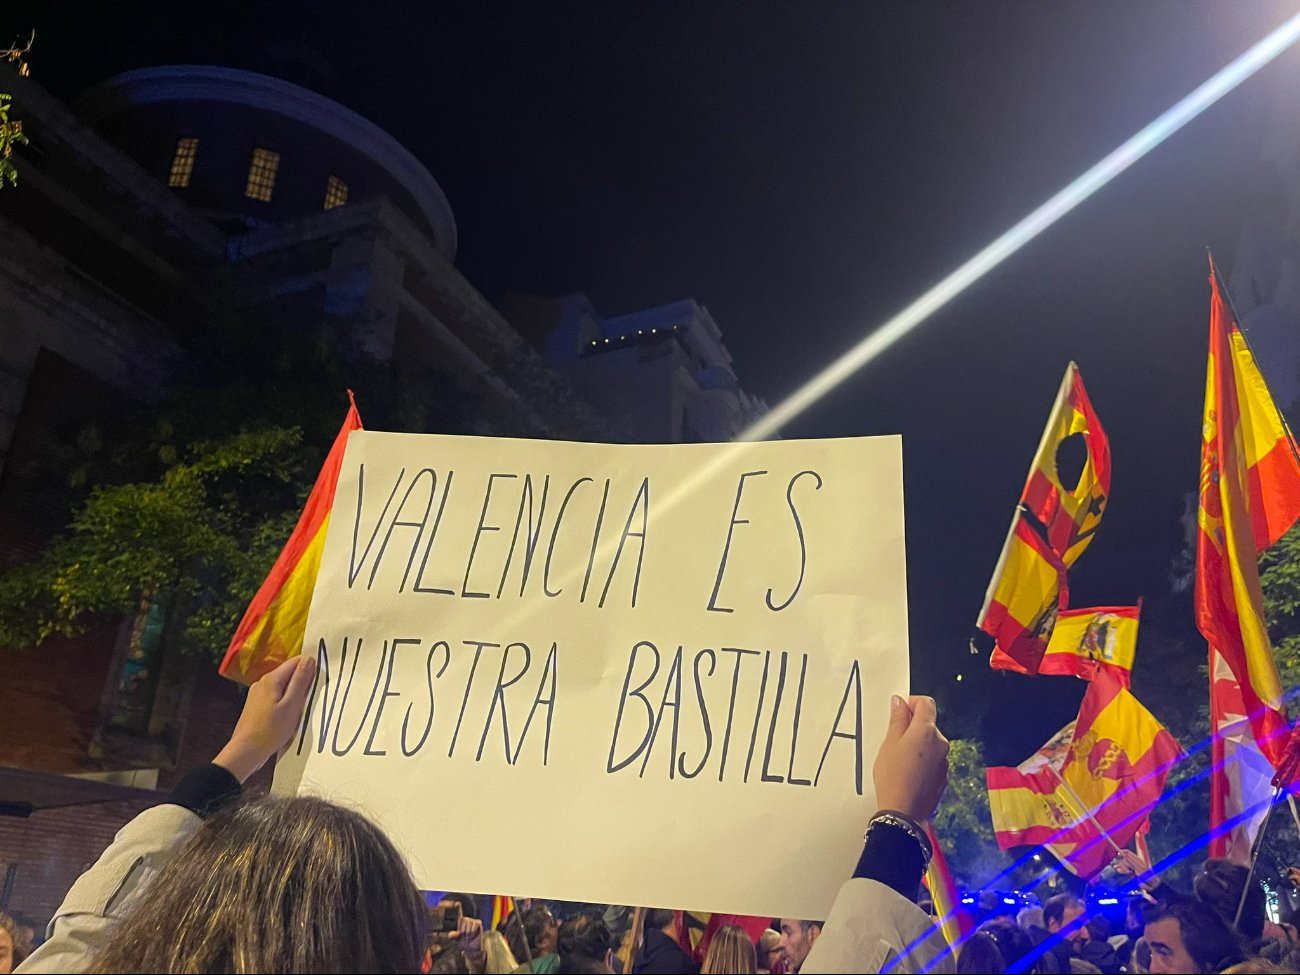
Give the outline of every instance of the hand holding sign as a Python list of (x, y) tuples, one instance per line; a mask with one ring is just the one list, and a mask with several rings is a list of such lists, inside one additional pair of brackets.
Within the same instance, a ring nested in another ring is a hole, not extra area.
[(301, 721), (316, 670), (315, 660), (309, 657), (295, 657), (286, 661), (254, 683), (249, 689), (246, 701), (230, 740), (214, 760), (214, 764), (222, 766), (243, 783), (290, 742)]
[[(642, 446), (565, 443), (356, 432), (349, 435), (302, 650), (319, 663), (295, 746), (277, 768), (276, 790), (316, 793), (362, 807), (409, 856), (418, 882), (431, 889), (517, 890), (544, 897), (772, 916), (823, 917), (842, 875), (859, 851), (862, 822), (876, 807), (868, 764), (884, 736), (890, 694), (907, 692), (906, 609), (900, 444), (897, 438)], [(564, 855), (545, 862), (507, 842), (518, 834), (521, 797), (532, 815), (574, 837)], [(429, 827), (428, 810), (451, 806), (493, 843), (456, 844)], [(934, 754), (941, 739), (922, 705), (891, 748)], [(780, 856), (748, 858), (749, 872), (735, 871), (736, 851), (769, 846), (780, 835)], [(890, 802), (923, 804), (943, 786), (926, 777), (918, 792)]]
[(878, 803), (882, 809), (900, 812), (918, 824), (929, 820), (936, 809), (947, 782), (949, 743), (936, 726), (936, 705), (932, 698), (915, 696), (906, 701), (896, 694), (891, 700), (888, 731), (877, 755), (873, 771)]

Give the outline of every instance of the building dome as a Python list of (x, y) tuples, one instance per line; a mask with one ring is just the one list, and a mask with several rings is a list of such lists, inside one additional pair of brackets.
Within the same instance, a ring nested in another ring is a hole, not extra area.
[(457, 244), (455, 220), (444, 193), (428, 170), (403, 146), (375, 124), (331, 99), (292, 83), (253, 72), (213, 66), (177, 65), (134, 70), (115, 76), (89, 90), (74, 104), (78, 114), (89, 124), (176, 190), (190, 205), (221, 222), (285, 223), (337, 206), (386, 196), (431, 238), (436, 249), (453, 260)]

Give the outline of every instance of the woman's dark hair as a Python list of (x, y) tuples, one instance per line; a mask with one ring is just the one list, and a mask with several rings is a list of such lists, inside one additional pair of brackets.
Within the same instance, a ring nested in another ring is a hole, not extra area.
[(1199, 900), (1215, 909), (1228, 925), (1233, 926), (1240, 904), (1242, 908), (1239, 921), (1235, 925), (1238, 932), (1247, 939), (1261, 938), (1266, 917), (1264, 893), (1258, 882), (1251, 882), (1242, 906), (1242, 895), (1251, 873), (1247, 867), (1222, 858), (1212, 858), (1207, 860), (1201, 873), (1196, 876), (1193, 883), (1194, 891)]
[(105, 944), (90, 958), (90, 972), (411, 972), (419, 969), (427, 921), (425, 906), (403, 858), (378, 828), (356, 813), (320, 799), (266, 797), (224, 809), (206, 821), (161, 870), (134, 907), (110, 930)]
[(1147, 914), (1147, 926), (1169, 919), (1176, 920), (1186, 950), (1196, 964), (1199, 972), (1218, 972), (1243, 960), (1244, 956), (1239, 937), (1214, 908), (1195, 900), (1175, 901)]
[(1006, 966), (1013, 966), (1032, 950), (1034, 945), (1028, 933), (1014, 923), (987, 923), (981, 927), (980, 931), (993, 938)]
[(957, 972), (961, 975), (965, 973), (986, 973), (986, 975), (999, 975), (1006, 970), (1006, 962), (992, 934), (984, 931), (976, 931), (961, 948), (957, 960)]

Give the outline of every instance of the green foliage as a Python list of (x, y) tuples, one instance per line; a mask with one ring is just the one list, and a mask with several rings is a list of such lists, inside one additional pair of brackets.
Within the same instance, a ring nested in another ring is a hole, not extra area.
[(18, 172), (12, 158), (13, 147), (28, 144), (28, 140), (22, 130), (22, 122), (15, 120), (11, 121), (9, 116), (11, 107), (12, 95), (0, 92), (0, 189), (7, 182), (12, 186), (17, 186)]
[[(54, 634), (75, 635), (99, 614), (132, 611), (143, 594), (166, 591), (189, 609), (181, 639), (183, 649), (218, 654), (291, 530), (309, 477), (298, 428), (269, 427), (241, 432), (219, 441), (193, 443), (155, 479), (95, 487), (75, 513), (68, 530), (47, 547), (38, 559), (0, 574), (0, 646), (20, 647), (38, 644)], [(248, 505), (254, 496), (266, 503), (278, 499), (268, 518), (266, 507)]]
[(951, 743), (948, 785), (941, 803), (933, 819), (933, 827), (954, 875), (960, 884), (970, 887), (978, 887), (1001, 870), (1006, 859), (998, 849), (992, 828), (985, 774), (986, 765), (980, 742), (974, 739), (953, 739)]
[(1300, 524), (1297, 524), (1261, 557), (1260, 566), (1265, 615), (1283, 688), (1290, 689), (1300, 686)]

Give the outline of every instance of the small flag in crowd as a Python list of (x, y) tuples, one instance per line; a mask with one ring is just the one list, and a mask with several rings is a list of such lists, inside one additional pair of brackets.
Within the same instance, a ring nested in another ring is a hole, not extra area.
[(957, 887), (932, 826), (926, 824), (926, 831), (931, 843), (933, 854), (924, 879), (934, 905), (934, 913), (949, 944), (954, 947), (963, 944), (974, 929), (973, 919), (961, 903)]
[(1300, 515), (1300, 469), (1292, 442), (1243, 335), (1221, 293), (1211, 261), (1211, 309), (1199, 495), (1195, 603), (1198, 628), (1209, 643), (1214, 776), (1211, 785), (1211, 856), (1231, 856), (1245, 863), (1264, 808), (1227, 834), (1216, 829), (1260, 801), (1263, 759), (1275, 769), (1282, 760), (1288, 729), (1281, 689), (1264, 618), (1257, 557), (1287, 531)]
[(1099, 668), (1108, 669), (1123, 687), (1129, 687), (1135, 654), (1140, 610), (1140, 606), (1119, 606), (1072, 609), (1060, 612), (1038, 671), (1042, 674), (1071, 675), (1090, 680)]
[(493, 895), (492, 902), (491, 924), (489, 930), (498, 930), (505, 920), (515, 909), (514, 897), (499, 895)]
[(319, 474), (296, 526), (268, 575), (255, 595), (237, 628), (219, 668), (222, 675), (247, 684), (252, 683), (287, 659), (300, 653), (312, 596), (319, 569), (335, 491), (349, 433), (363, 428), (356, 406), (349, 390), (350, 405), (343, 424)]
[(1087, 879), (1097, 875), (1114, 857), (1116, 847), (1124, 847), (1140, 828), (1161, 795), (1168, 770), (1182, 754), (1177, 741), (1108, 670), (1098, 671), (1085, 694), (1068, 747), (1061, 749), (1062, 732), (1019, 768), (989, 768), (986, 774), (995, 833), (1000, 848), (1043, 844), (1074, 873)]
[[(977, 621), (976, 650), (979, 642), (992, 642), (991, 668), (1037, 673), (1059, 611), (1066, 605), (1068, 569), (1089, 545), (1100, 524), (1110, 490), (1111, 465), (1108, 440), (1089, 399), (1075, 363), (1068, 366), (1028, 476)], [(1070, 486), (1062, 482), (1057, 458), (1063, 444), (1077, 436), (1084, 458), (1077, 482)]]

